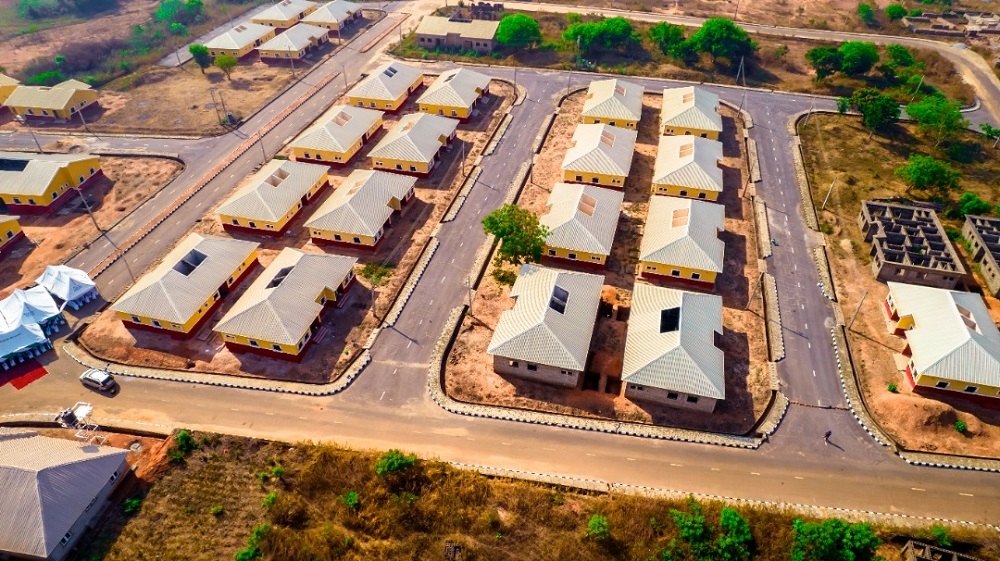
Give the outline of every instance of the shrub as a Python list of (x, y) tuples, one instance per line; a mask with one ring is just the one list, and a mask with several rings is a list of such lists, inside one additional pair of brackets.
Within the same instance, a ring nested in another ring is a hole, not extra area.
[(375, 465), (375, 470), (377, 475), (384, 478), (388, 474), (401, 471), (414, 466), (416, 462), (416, 456), (413, 454), (406, 455), (397, 449), (391, 449), (382, 455)]
[(191, 436), (189, 432), (185, 430), (181, 430), (176, 436), (177, 446), (183, 453), (188, 453), (196, 449), (198, 446), (194, 439)]
[(277, 493), (272, 490), (262, 501), (262, 507), (266, 509), (266, 510), (270, 510), (273, 505), (277, 499)]
[(262, 524), (255, 527), (248, 538), (247, 545), (243, 548), (235, 553), (234, 558), (237, 561), (252, 561), (261, 557), (263, 552), (260, 547), (261, 542), (267, 537), (271, 530), (270, 524)]
[(360, 508), (360, 502), (358, 493), (354, 491), (351, 491), (343, 495), (338, 498), (350, 509), (356, 511)]
[(948, 528), (940, 524), (936, 524), (930, 527), (930, 533), (931, 535), (940, 547), (949, 547), (952, 545)]
[(128, 515), (132, 515), (138, 513), (141, 507), (142, 501), (142, 496), (134, 496), (126, 499), (123, 504), (123, 510), (124, 514)]
[(279, 465), (277, 465), (272, 468), (271, 475), (276, 478), (280, 479), (284, 474), (285, 472), (283, 468)]
[(874, 27), (877, 23), (875, 17), (875, 9), (869, 4), (862, 2), (857, 6), (857, 13), (862, 22), (870, 27)]
[(593, 514), (588, 522), (586, 532), (586, 537), (596, 541), (607, 541), (610, 537), (610, 525), (608, 519), (604, 516), (600, 514)]
[(168, 451), (168, 457), (172, 463), (180, 463), (184, 461), (186, 457), (184, 453), (177, 448), (171, 447)]
[(966, 432), (967, 428), (967, 423), (963, 421), (959, 420), (954, 423), (955, 430), (956, 429), (959, 433), (963, 434)]
[(217, 517), (221, 515), (224, 511), (224, 507), (221, 505), (215, 505), (211, 507), (210, 507), (209, 511), (212, 515)]
[(896, 393), (898, 388), (897, 389), (897, 385), (893, 383), (892, 383), (888, 385), (888, 391), (892, 393)]
[(903, 5), (899, 4), (889, 4), (884, 10), (885, 13), (891, 22), (892, 21), (898, 20), (907, 15), (907, 9)]
[(50, 70), (48, 71), (40, 72), (32, 76), (26, 80), (26, 84), (30, 85), (47, 86), (53, 86), (66, 80), (65, 76), (58, 70)]

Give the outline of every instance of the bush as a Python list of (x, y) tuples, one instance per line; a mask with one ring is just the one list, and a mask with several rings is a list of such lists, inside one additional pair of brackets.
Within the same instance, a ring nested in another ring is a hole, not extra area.
[(224, 512), (224, 507), (221, 505), (215, 505), (211, 507), (210, 507), (209, 511), (211, 515), (218, 517), (219, 516)]
[(261, 542), (267, 537), (271, 530), (270, 524), (262, 524), (255, 527), (248, 539), (247, 544), (243, 549), (237, 551), (234, 556), (235, 561), (252, 561), (261, 557), (263, 552), (260, 547)]
[(176, 436), (177, 446), (183, 453), (188, 453), (196, 449), (198, 446), (194, 439), (191, 436), (189, 432), (185, 430), (181, 430)]
[(53, 86), (66, 80), (65, 76), (58, 70), (50, 70), (35, 74), (26, 80), (26, 85), (49, 86)]
[(360, 508), (360, 501), (358, 493), (354, 491), (351, 491), (343, 495), (338, 498), (350, 509), (356, 511)]
[(177, 448), (171, 447), (168, 451), (168, 457), (172, 463), (180, 463), (184, 462), (185, 458), (185, 454)]
[(930, 533), (931, 535), (940, 547), (950, 547), (952, 544), (948, 528), (940, 524), (936, 524), (930, 527)]
[(397, 449), (391, 449), (382, 455), (375, 465), (375, 471), (378, 476), (383, 478), (388, 474), (405, 470), (414, 466), (416, 462), (416, 456), (413, 454), (405, 455)]
[(125, 515), (132, 515), (138, 513), (141, 507), (142, 501), (143, 500), (141, 496), (134, 496), (126, 499), (123, 504), (123, 511)]
[(607, 541), (610, 537), (610, 525), (608, 519), (604, 516), (600, 514), (593, 514), (587, 523), (586, 537), (596, 541)]
[(899, 20), (907, 15), (907, 9), (903, 5), (899, 4), (891, 4), (886, 7), (884, 11), (886, 15), (889, 19), (891, 21)]
[(273, 491), (266, 495), (262, 501), (262, 507), (266, 509), (266, 510), (270, 510), (273, 505), (277, 499), (277, 492)]
[(966, 432), (967, 428), (967, 423), (963, 421), (959, 420), (954, 423), (955, 430), (963, 435)]
[(892, 383), (890, 384), (889, 384), (887, 388), (889, 392), (894, 393), (896, 393), (898, 388), (896, 384)]
[(284, 469), (279, 465), (277, 465), (272, 468), (271, 475), (276, 478), (280, 479), (285, 473)]

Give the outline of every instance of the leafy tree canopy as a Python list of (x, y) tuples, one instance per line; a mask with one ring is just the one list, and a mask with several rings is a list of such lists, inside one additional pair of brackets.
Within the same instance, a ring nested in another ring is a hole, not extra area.
[(823, 46), (810, 49), (805, 55), (807, 60), (814, 69), (816, 73), (817, 81), (822, 80), (838, 71), (842, 67), (843, 61), (843, 54), (837, 48), (830, 46)]
[(894, 99), (873, 88), (863, 88), (855, 91), (850, 98), (850, 107), (861, 113), (863, 118), (863, 125), (872, 131), (881, 130), (898, 119), (901, 112), (899, 105)]
[(930, 156), (915, 154), (911, 154), (906, 164), (897, 168), (893, 173), (904, 180), (910, 188), (921, 189), (935, 189), (942, 193), (957, 187), (962, 174), (948, 165)]
[(958, 202), (957, 209), (957, 214), (956, 218), (963, 218), (967, 215), (989, 215), (992, 211), (994, 206), (980, 198), (974, 193), (970, 192), (964, 192)]
[(234, 57), (228, 54), (224, 54), (216, 57), (212, 63), (226, 75), (227, 79), (231, 79), (231, 73), (238, 64), (238, 60)]
[(792, 561), (870, 561), (876, 558), (874, 553), (880, 542), (870, 525), (862, 523), (851, 524), (839, 519), (829, 519), (819, 523), (807, 523), (797, 519), (793, 524), (793, 548), (791, 554)]
[(635, 34), (631, 22), (621, 17), (613, 17), (597, 22), (580, 22), (571, 24), (562, 35), (565, 40), (578, 42), (582, 52), (590, 52), (596, 48), (608, 50), (625, 48), (629, 42), (635, 39)]
[(857, 10), (858, 15), (862, 22), (868, 26), (873, 27), (877, 25), (877, 22), (875, 18), (875, 10), (871, 5), (865, 2), (863, 2), (858, 5)]
[(956, 101), (952, 101), (940, 95), (932, 95), (906, 105), (906, 112), (909, 117), (915, 120), (922, 131), (935, 140), (935, 148), (944, 140), (952, 137), (960, 131), (969, 126), (969, 122), (960, 111), (960, 104)]
[(649, 38), (663, 54), (670, 55), (675, 48), (685, 41), (685, 31), (683, 26), (661, 22), (649, 29), (647, 35)]
[(884, 12), (891, 22), (892, 21), (898, 20), (906, 16), (908, 13), (907, 9), (903, 5), (896, 3), (886, 6)]
[(380, 477), (384, 477), (388, 474), (402, 471), (414, 466), (416, 462), (416, 456), (413, 454), (406, 455), (397, 449), (391, 449), (383, 454), (377, 462), (375, 466), (376, 474)]
[(868, 42), (850, 41), (842, 44), (839, 49), (843, 58), (840, 70), (845, 74), (851, 76), (860, 76), (869, 72), (878, 62), (880, 57), (877, 47), (872, 43)]
[(719, 58), (724, 58), (732, 62), (742, 56), (748, 56), (756, 50), (757, 44), (751, 40), (746, 31), (739, 27), (730, 20), (725, 18), (712, 18), (705, 21), (701, 28), (691, 36), (690, 41), (693, 47), (700, 52), (708, 53), (714, 62)]
[(483, 227), (486, 232), (494, 236), (502, 242), (497, 251), (495, 264), (500, 265), (506, 263), (517, 266), (527, 262), (537, 262), (541, 257), (542, 249), (549, 232), (547, 228), (539, 223), (538, 218), (534, 213), (520, 208), (513, 204), (507, 204), (494, 211), (483, 220)]
[(501, 45), (511, 48), (521, 48), (526, 47), (541, 41), (541, 35), (539, 26), (536, 20), (524, 14), (512, 14), (502, 18), (497, 28), (496, 39)]
[(204, 45), (196, 44), (191, 44), (188, 49), (194, 60), (204, 74), (205, 69), (212, 64), (212, 60), (209, 54), (208, 48)]

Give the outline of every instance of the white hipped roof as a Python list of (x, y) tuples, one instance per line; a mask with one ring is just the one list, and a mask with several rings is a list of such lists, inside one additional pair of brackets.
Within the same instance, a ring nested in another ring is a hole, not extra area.
[(989, 313), (981, 296), (975, 294), (888, 281), (889, 293), (899, 316), (913, 316), (913, 327), (905, 334), (918, 375), (926, 375), (976, 385), (1000, 386), (1000, 334)]
[(291, 147), (306, 150), (330, 151), (340, 153), (344, 153), (354, 145), (377, 122), (383, 117), (383, 112), (375, 110), (347, 105), (335, 105), (320, 117), (314, 125), (308, 129), (297, 139), (290, 144)]
[(92, 89), (91, 85), (75, 80), (68, 80), (51, 87), (18, 85), (10, 94), (4, 104), (11, 107), (21, 107), (60, 110), (65, 110), (76, 92), (80, 90), (88, 90)]
[(666, 126), (714, 131), (722, 132), (722, 116), (718, 113), (719, 97), (711, 92), (692, 86), (685, 87), (664, 89), (661, 112), (661, 129)]
[(42, 559), (56, 552), (62, 539), (122, 466), (128, 452), (122, 449), (85, 444), (77, 441), (46, 437), (26, 429), (0, 428), (0, 509), (0, 551)]
[(673, 185), (721, 193), (723, 189), (723, 173), (719, 165), (723, 156), (722, 142), (689, 135), (680, 136), (660, 136), (658, 150), (655, 162), (652, 184)]
[(323, 28), (303, 23), (300, 23), (295, 25), (261, 45), (258, 49), (266, 51), (281, 51), (297, 53), (313, 45), (315, 41), (322, 37), (327, 36), (328, 31)]
[(632, 295), (632, 307), (627, 331), (622, 378), (624, 382), (721, 400), (725, 398), (724, 352), (715, 346), (715, 333), (723, 333), (722, 316), (722, 298), (717, 295), (702, 294), (636, 283)]
[(448, 17), (436, 16), (425, 16), (418, 25), (416, 32), (419, 35), (445, 36), (451, 34), (456, 34), (465, 39), (476, 39), (492, 41), (495, 37), (500, 21), (492, 20), (452, 21)]
[(428, 163), (432, 161), (440, 149), (444, 147), (455, 132), (459, 123), (456, 119), (422, 113), (411, 113), (402, 117), (369, 153), (369, 157), (375, 159), (387, 159), (403, 161)]
[(718, 237), (718, 233), (724, 229), (724, 209), (722, 205), (700, 200), (654, 195), (650, 200), (644, 234), (641, 242), (639, 260), (655, 263), (680, 266), (719, 273), (723, 271), (725, 244)]
[(355, 97), (388, 101), (393, 101), (405, 94), (414, 83), (424, 75), (421, 69), (396, 62), (390, 62), (379, 67), (368, 76), (355, 85), (348, 93), (348, 97)]
[(618, 176), (628, 176), (631, 168), (637, 134), (636, 130), (601, 124), (579, 124), (576, 128), (572, 137), (572, 143), (563, 160), (561, 168), (567, 171), (576, 171)]
[(595, 324), (604, 280), (603, 276), (540, 267), (532, 264), (524, 264), (510, 293), (515, 300), (514, 307), (502, 313), (487, 350), (491, 354), (580, 372), (585, 368)]
[(95, 160), (95, 168), (99, 168), (99, 162), (98, 157), (90, 154), (39, 154), (33, 153), (0, 151), (0, 161), (7, 160), (17, 162), (25, 162), (24, 167), (20, 171), (12, 170), (0, 170), (0, 193), (13, 195), (36, 196), (44, 194), (61, 170), (73, 162), (85, 161), (91, 159)]
[(403, 200), (414, 187), (417, 178), (404, 175), (372, 170), (354, 170), (334, 192), (312, 215), (305, 224), (305, 228), (348, 233), (375, 236), (384, 225), (393, 211), (389, 204), (391, 199)]
[(47, 290), (54, 296), (66, 302), (73, 301), (94, 289), (96, 285), (86, 272), (64, 265), (48, 265), (42, 275), (34, 281)]
[(318, 24), (338, 24), (351, 17), (359, 8), (357, 4), (344, 0), (335, 0), (322, 5), (320, 8), (304, 17), (301, 21), (305, 23)]
[(606, 255), (610, 254), (624, 196), (623, 192), (589, 185), (579, 184), (555, 183), (548, 200), (551, 210), (540, 218), (540, 223), (549, 228), (550, 233), (546, 240), (548, 246), (596, 254)]
[(253, 220), (275, 222), (282, 218), (306, 196), (310, 189), (319, 182), (326, 180), (328, 166), (284, 160), (272, 160), (248, 179), (246, 183), (218, 207), (216, 214), (241, 217)]
[(642, 113), (642, 101), (644, 93), (644, 86), (618, 79), (591, 81), (581, 115), (600, 119), (640, 121)]
[(319, 4), (306, 0), (282, 0), (254, 16), (251, 20), (256, 23), (274, 20), (281, 21), (297, 18), (299, 14), (317, 8)]
[(210, 49), (217, 49), (240, 50), (248, 45), (252, 45), (258, 40), (273, 32), (274, 28), (254, 23), (243, 23), (206, 42), (205, 46)]
[(417, 100), (417, 104), (427, 104), (441, 106), (470, 108), (480, 96), (488, 88), (491, 78), (483, 74), (464, 68), (457, 68), (443, 73), (435, 80)]

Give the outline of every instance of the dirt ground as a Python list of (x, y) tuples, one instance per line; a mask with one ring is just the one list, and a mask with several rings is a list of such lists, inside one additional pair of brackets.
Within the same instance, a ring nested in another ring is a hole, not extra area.
[[(253, 281), (249, 277), (224, 302), (213, 318), (189, 340), (175, 340), (161, 334), (129, 331), (107, 310), (84, 333), (80, 340), (90, 351), (107, 360), (129, 364), (319, 383), (324, 383), (339, 376), (356, 357), (372, 330), (389, 311), (397, 295), (464, 179), (460, 165), (461, 143), (465, 145), (467, 172), (472, 170), (471, 164), (485, 147), (491, 132), (498, 125), (504, 111), (513, 100), (513, 90), (506, 84), (493, 82), (489, 101), (481, 107), (480, 116), (459, 127), (457, 140), (443, 155), (442, 161), (429, 178), (417, 180), (414, 198), (386, 232), (386, 236), (375, 252), (345, 248), (329, 248), (314, 245), (302, 225), (354, 169), (370, 169), (367, 153), (386, 133), (380, 132), (348, 166), (329, 170), (328, 178), (332, 187), (302, 211), (282, 237), (227, 233), (213, 212), (207, 213), (193, 230), (200, 233), (251, 240), (261, 243), (260, 264), (265, 267), (283, 247), (295, 247), (311, 252), (340, 254), (358, 258), (357, 279), (342, 307), (328, 309), (325, 314), (323, 330), (300, 364), (289, 366), (286, 362), (244, 353), (235, 354), (226, 349), (221, 338), (210, 330)], [(392, 274), (377, 287), (360, 273), (366, 263), (381, 263), (391, 268)], [(416, 111), (416, 92), (397, 115), (386, 115), (386, 131), (400, 116)]]
[[(31, 284), (44, 270), (47, 265), (60, 263), (98, 234), (82, 200), (75, 196), (53, 215), (21, 216), (20, 221), (27, 239), (19, 242), (13, 252), (4, 258), (4, 265), (0, 270), (0, 297), (5, 296), (16, 288)], [(176, 161), (159, 158), (133, 158), (105, 157), (100, 160), (105, 177), (84, 191), (98, 226), (106, 229), (172, 181), (182, 171), (182, 165)], [(65, 146), (47, 145), (46, 150), (65, 150)]]
[[(820, 211), (820, 220), (825, 231), (837, 295), (846, 317), (858, 316), (849, 332), (854, 362), (869, 409), (880, 425), (907, 449), (995, 457), (1000, 455), (1000, 412), (967, 403), (960, 398), (948, 399), (923, 397), (910, 391), (898, 359), (906, 341), (894, 335), (881, 303), (888, 294), (887, 286), (875, 280), (870, 268), (869, 245), (865, 243), (856, 222), (861, 200), (894, 196), (924, 197), (923, 193), (907, 193), (906, 188), (891, 172), (912, 151), (929, 153), (929, 143), (907, 133), (899, 132), (898, 136), (910, 141), (893, 142), (877, 136), (867, 142), (867, 133), (852, 117), (816, 115), (802, 131), (803, 149), (816, 204), (825, 196), (835, 174), (840, 178), (825, 211)], [(996, 159), (986, 157), (970, 164), (951, 164), (964, 172), (960, 191), (972, 191), (990, 200), (995, 193)], [(987, 296), (986, 302), (995, 321), (1000, 320), (1000, 300)], [(961, 221), (938, 214), (946, 228), (958, 228)], [(967, 422), (968, 429), (964, 436), (954, 429), (955, 420)], [(887, 390), (890, 384), (896, 384), (897, 394)], [(969, 133), (968, 141), (981, 140)], [(962, 253), (961, 243), (952, 245)]]
[[(713, 416), (631, 401), (620, 396), (622, 365), (627, 323), (615, 314), (599, 318), (592, 341), (590, 366), (578, 389), (564, 389), (498, 375), (492, 369), (492, 357), (485, 351), (501, 312), (510, 308), (509, 287), (500, 286), (491, 275), (493, 264), (489, 266), (451, 352), (445, 376), (445, 386), (450, 396), (465, 401), (602, 418), (633, 421), (736, 434), (746, 433), (767, 405), (771, 393), (765, 367), (767, 352), (759, 299), (747, 310), (750, 283), (759, 276), (752, 214), (741, 194), (746, 165), (742, 150), (742, 128), (732, 111), (724, 110), (724, 168), (726, 218), (725, 232), (719, 235), (726, 243), (725, 267), (715, 290), (724, 299), (722, 348), (726, 354), (727, 399), (719, 404)], [(606, 271), (602, 300), (609, 309), (629, 309), (635, 278), (639, 246), (645, 221), (658, 141), (658, 117), (662, 96), (646, 94), (631, 172), (625, 184), (625, 197), (613, 247)], [(518, 205), (540, 215), (548, 211), (546, 203), (552, 185), (561, 179), (560, 167), (578, 120), (586, 92), (571, 95), (562, 105), (533, 168), (531, 178), (518, 199)]]

